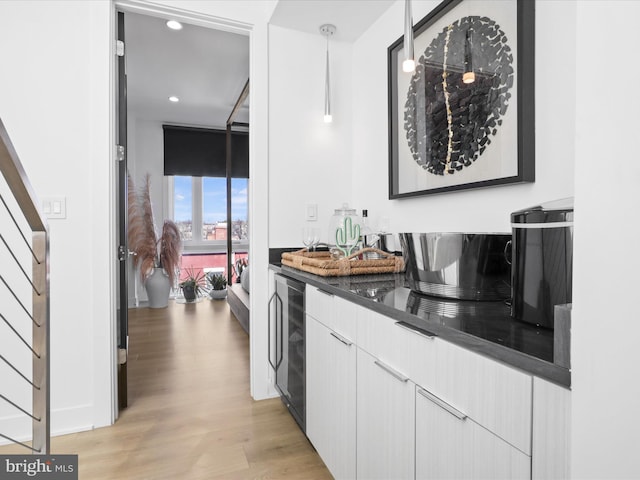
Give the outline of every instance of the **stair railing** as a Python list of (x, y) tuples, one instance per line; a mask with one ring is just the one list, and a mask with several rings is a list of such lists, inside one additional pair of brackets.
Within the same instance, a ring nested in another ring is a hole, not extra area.
[[(0, 248), (6, 261), (0, 262), (0, 288), (3, 300), (0, 304), (0, 327), (4, 323), (3, 332), (7, 332), (2, 344), (6, 346), (10, 342), (8, 350), (0, 349), (0, 362), (6, 375), (15, 375), (14, 379), (0, 383), (0, 403), (5, 403), (6, 409), (14, 411), (18, 417), (31, 422), (32, 439), (23, 441), (17, 440), (8, 432), (0, 430), (0, 438), (22, 446), (36, 454), (50, 454), (50, 356), (49, 239), (47, 224), (41, 213), (37, 199), (3, 124), (0, 119), (0, 171), (6, 183), (0, 191), (0, 212), (7, 221), (0, 221)], [(25, 397), (29, 400), (28, 390), (21, 396), (19, 391), (4, 391), (7, 385), (20, 384), (31, 390), (31, 405), (25, 404)], [(16, 352), (20, 352), (20, 358), (30, 357), (30, 361), (22, 362), (10, 358)], [(23, 371), (29, 368), (31, 362), (31, 373)]]

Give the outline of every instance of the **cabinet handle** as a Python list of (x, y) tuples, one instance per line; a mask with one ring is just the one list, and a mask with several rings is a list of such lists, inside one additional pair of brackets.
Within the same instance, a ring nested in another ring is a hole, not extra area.
[(424, 389), (418, 388), (418, 393), (425, 398), (429, 400), (460, 420), (465, 420), (467, 417), (467, 415), (461, 412), (444, 401)]
[(327, 296), (334, 297), (334, 294), (330, 293), (318, 288), (316, 288), (316, 292), (317, 291)]
[(434, 340), (437, 335), (433, 333), (419, 328), (415, 326), (408, 323), (401, 321), (397, 321), (395, 325), (420, 335), (430, 340)]
[(353, 343), (349, 341), (340, 335), (334, 332), (330, 332), (330, 335), (337, 339), (339, 341), (347, 346), (351, 346), (352, 344)]
[(381, 368), (394, 377), (402, 382), (406, 382), (410, 379), (391, 367), (378, 360), (373, 361), (377, 366)]

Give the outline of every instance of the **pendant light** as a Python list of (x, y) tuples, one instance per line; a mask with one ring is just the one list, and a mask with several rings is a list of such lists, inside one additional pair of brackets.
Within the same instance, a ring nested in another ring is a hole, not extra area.
[(332, 121), (331, 105), (330, 84), (329, 52), (329, 37), (335, 34), (336, 30), (336, 26), (329, 24), (320, 25), (320, 33), (326, 37), (326, 62), (325, 85), (324, 119), (324, 123), (331, 123)]
[(467, 30), (465, 38), (464, 61), (464, 70), (462, 80), (464, 84), (470, 84), (475, 82), (475, 74), (473, 70), (472, 59), (472, 54), (471, 39), (469, 30)]
[(404, 34), (404, 60), (402, 66), (403, 72), (410, 73), (415, 71), (414, 46), (413, 27), (413, 23), (411, 7), (411, 0), (405, 0), (405, 11)]

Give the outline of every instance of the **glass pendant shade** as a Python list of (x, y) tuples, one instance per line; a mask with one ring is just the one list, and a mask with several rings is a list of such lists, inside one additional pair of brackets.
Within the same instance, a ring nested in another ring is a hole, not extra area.
[(320, 32), (327, 38), (326, 47), (325, 81), (324, 117), (323, 118), (325, 123), (331, 123), (332, 121), (331, 99), (330, 76), (329, 40), (329, 37), (336, 33), (336, 29), (335, 25), (325, 24), (320, 27)]
[(413, 26), (411, 7), (411, 0), (405, 0), (405, 13), (404, 36), (404, 59), (402, 66), (404, 72), (409, 73), (415, 71), (414, 47)]

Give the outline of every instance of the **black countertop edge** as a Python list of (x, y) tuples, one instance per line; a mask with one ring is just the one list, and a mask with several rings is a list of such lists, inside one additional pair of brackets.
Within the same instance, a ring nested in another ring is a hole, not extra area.
[[(443, 339), (477, 353), (503, 362), (511, 366), (569, 389), (572, 381), (570, 370), (524, 353), (518, 351), (455, 329), (440, 325), (429, 325), (429, 332), (434, 334)], [(404, 321), (424, 330), (416, 321), (417, 317), (412, 314), (382, 303), (376, 302), (360, 296), (339, 286), (329, 284), (327, 278), (273, 263), (268, 267), (274, 271), (316, 287), (398, 321)], [(330, 277), (335, 281), (336, 277)]]

